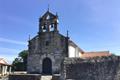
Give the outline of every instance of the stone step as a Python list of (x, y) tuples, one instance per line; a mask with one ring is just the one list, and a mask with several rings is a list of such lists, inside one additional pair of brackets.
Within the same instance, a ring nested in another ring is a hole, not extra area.
[(41, 76), (41, 80), (51, 80), (52, 78), (52, 76), (48, 75), (44, 76)]

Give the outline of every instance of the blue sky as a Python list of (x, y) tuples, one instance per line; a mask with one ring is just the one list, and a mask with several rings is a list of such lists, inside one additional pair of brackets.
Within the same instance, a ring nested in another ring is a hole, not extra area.
[(38, 30), (38, 20), (40, 16), (44, 14), (47, 10), (48, 6), (49, 3), (50, 7), (50, 11), (54, 13), (58, 12), (59, 18), (59, 30), (62, 34), (66, 35), (66, 31), (69, 30), (70, 39), (71, 39), (77, 44), (85, 51), (95, 51), (108, 50), (112, 53), (119, 55), (120, 55), (120, 36), (119, 38), (120, 32), (120, 4), (119, 6), (120, 0), (0, 0), (0, 57), (4, 57), (6, 59), (10, 62), (17, 56), (19, 52), (25, 49), (27, 49), (27, 41), (30, 34), (32, 38), (33, 37), (37, 34)]

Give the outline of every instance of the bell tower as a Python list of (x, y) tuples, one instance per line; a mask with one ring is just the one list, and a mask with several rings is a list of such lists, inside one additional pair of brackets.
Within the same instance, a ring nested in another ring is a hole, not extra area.
[(39, 18), (39, 33), (45, 32), (58, 31), (58, 15), (57, 14), (55, 15), (50, 12), (49, 13), (49, 9), (43, 16)]

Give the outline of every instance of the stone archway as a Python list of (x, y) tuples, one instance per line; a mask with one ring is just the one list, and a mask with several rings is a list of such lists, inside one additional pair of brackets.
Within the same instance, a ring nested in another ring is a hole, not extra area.
[(47, 58), (45, 58), (44, 60), (43, 58), (42, 67), (42, 72), (44, 75), (48, 75), (52, 74), (52, 63), (51, 59)]

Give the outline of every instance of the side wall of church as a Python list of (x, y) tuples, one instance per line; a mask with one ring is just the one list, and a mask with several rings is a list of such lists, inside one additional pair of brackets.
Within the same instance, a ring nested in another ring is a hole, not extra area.
[(68, 53), (69, 51), (68, 56), (69, 58), (78, 57), (82, 56), (80, 55), (82, 54), (77, 46), (69, 45), (68, 48), (69, 49)]
[(120, 57), (116, 56), (110, 56), (108, 57), (100, 57), (102, 58), (98, 57), (89, 59), (73, 58), (67, 58), (65, 59), (63, 68), (62, 73), (62, 80), (68, 80), (66, 79), (77, 80), (120, 80)]
[(42, 73), (43, 70), (42, 69), (43, 61), (45, 58), (49, 58), (51, 60), (52, 64), (52, 71), (53, 75), (55, 73), (59, 73), (61, 70), (61, 63), (62, 63), (64, 58), (67, 54), (66, 53), (66, 41), (65, 37), (61, 36), (58, 32), (44, 32), (46, 33), (42, 33), (34, 38), (29, 42), (29, 49), (28, 64), (28, 68), (27, 66), (28, 73)]

